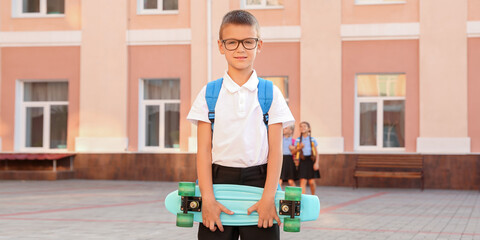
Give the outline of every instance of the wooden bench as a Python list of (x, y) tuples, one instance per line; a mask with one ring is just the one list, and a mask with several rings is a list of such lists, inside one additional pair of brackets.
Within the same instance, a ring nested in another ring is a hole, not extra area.
[(75, 178), (75, 173), (73, 167), (73, 160), (74, 154), (50, 153), (6, 153), (4, 154), (0, 154), (0, 180), (47, 180), (70, 179)]
[(394, 155), (366, 154), (364, 155), (358, 155), (353, 173), (353, 177), (355, 182), (355, 188), (358, 188), (358, 178), (363, 177), (386, 178), (398, 178), (417, 179), (421, 179), (421, 188), (423, 192), (424, 187), (423, 156), (419, 155)]

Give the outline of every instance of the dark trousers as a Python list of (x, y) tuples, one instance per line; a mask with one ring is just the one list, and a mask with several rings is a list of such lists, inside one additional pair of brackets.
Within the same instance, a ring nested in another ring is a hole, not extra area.
[[(276, 224), (270, 228), (260, 228), (256, 225), (252, 226), (224, 226), (224, 233), (217, 229), (214, 233), (200, 222), (198, 233), (198, 240), (236, 240), (240, 237), (243, 240), (254, 240), (258, 239), (265, 240), (276, 240), (280, 239), (280, 234), (278, 225)], [(266, 176), (267, 164), (263, 165), (246, 168), (242, 168), (224, 167), (219, 165), (213, 164), (212, 169), (212, 176), (213, 184), (233, 184), (253, 186), (263, 188), (266, 180)]]

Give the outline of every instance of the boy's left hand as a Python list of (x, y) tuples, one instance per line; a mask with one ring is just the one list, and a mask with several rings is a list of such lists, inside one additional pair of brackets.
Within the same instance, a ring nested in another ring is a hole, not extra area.
[(279, 226), (281, 225), (281, 222), (279, 217), (278, 217), (274, 201), (268, 201), (262, 198), (262, 199), (253, 205), (247, 210), (249, 216), (252, 212), (257, 211), (258, 215), (259, 215), (258, 226), (259, 228), (263, 227), (264, 228), (272, 227), (274, 223), (273, 220), (276, 220)]

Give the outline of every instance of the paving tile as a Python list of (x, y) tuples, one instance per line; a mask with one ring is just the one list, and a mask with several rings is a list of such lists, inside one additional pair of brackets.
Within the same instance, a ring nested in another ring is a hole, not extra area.
[[(165, 209), (163, 200), (167, 194), (177, 188), (177, 184), (170, 182), (106, 181), (73, 180), (61, 181), (0, 181), (0, 239), (74, 239), (137, 239), (141, 240), (156, 239), (196, 239), (197, 223), (191, 228), (176, 228), (175, 223), (175, 216)], [(476, 191), (434, 190), (419, 191), (415, 189), (385, 189), (363, 188), (354, 190), (350, 188), (336, 187), (318, 187), (317, 192), (321, 202), (322, 212), (316, 221), (302, 223), (301, 233), (281, 233), (281, 239), (349, 239), (386, 239), (390, 240), (401, 239), (455, 239), (480, 240), (480, 193)]]

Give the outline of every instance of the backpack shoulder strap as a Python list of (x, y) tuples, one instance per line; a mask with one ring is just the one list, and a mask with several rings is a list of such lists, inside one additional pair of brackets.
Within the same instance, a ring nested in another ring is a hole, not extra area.
[(214, 125), (215, 113), (215, 109), (216, 103), (218, 99), (219, 93), (221, 89), (223, 81), (223, 77), (214, 81), (212, 81), (207, 84), (205, 96), (209, 112), (208, 115), (209, 121), (210, 119), (211, 125), (212, 130), (213, 132)]
[(262, 109), (264, 122), (268, 130), (268, 123), (269, 117), (268, 113), (272, 103), (273, 99), (273, 82), (260, 78), (257, 79), (259, 80), (258, 87), (258, 100)]

